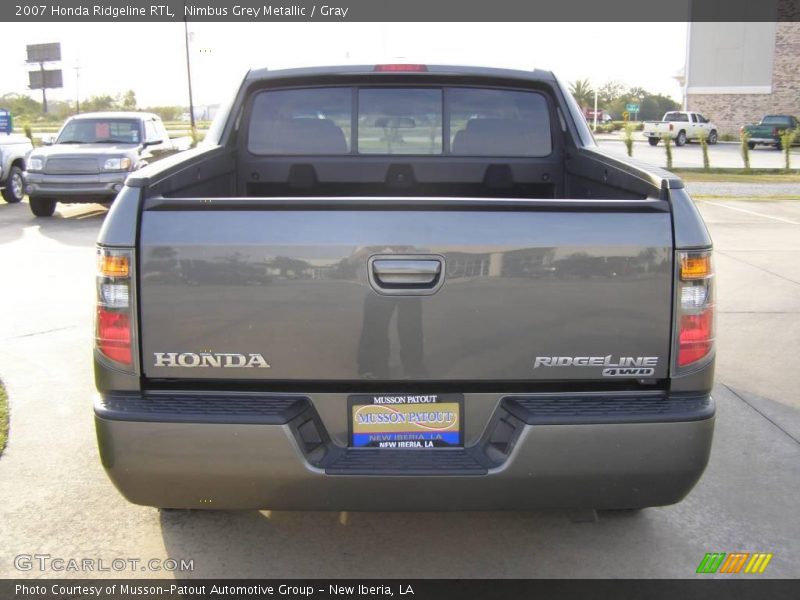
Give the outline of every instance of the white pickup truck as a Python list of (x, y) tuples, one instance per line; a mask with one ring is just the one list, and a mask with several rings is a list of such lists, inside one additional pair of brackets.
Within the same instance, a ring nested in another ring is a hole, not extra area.
[(26, 157), (33, 149), (31, 142), (26, 136), (18, 134), (0, 134), (0, 185), (2, 195), (7, 203), (19, 203), (24, 197), (23, 175)]
[(663, 137), (668, 135), (674, 141), (676, 146), (682, 146), (689, 140), (699, 140), (703, 135), (709, 144), (716, 144), (718, 140), (718, 131), (715, 125), (702, 115), (696, 112), (676, 111), (666, 112), (662, 121), (649, 121), (644, 123), (643, 132), (644, 136), (648, 138), (650, 145), (656, 146)]

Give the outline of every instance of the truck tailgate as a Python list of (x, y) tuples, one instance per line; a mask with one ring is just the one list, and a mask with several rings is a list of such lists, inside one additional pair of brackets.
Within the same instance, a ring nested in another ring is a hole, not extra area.
[(141, 219), (138, 293), (142, 315), (142, 370), (146, 378), (325, 381), (330, 380), (422, 380), (501, 381), (667, 377), (670, 351), (673, 259), (671, 217), (668, 204), (660, 200), (614, 201), (435, 199), (156, 199), (147, 199)]

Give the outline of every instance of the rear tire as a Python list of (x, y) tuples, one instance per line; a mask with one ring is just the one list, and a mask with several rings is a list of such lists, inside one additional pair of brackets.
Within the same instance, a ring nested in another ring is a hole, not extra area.
[(11, 204), (20, 202), (24, 196), (24, 186), (22, 174), (22, 170), (17, 166), (12, 166), (9, 171), (9, 175), (5, 187), (2, 191), (2, 195), (6, 202)]
[(57, 202), (55, 199), (39, 198), (32, 198), (29, 200), (30, 204), (30, 208), (33, 214), (37, 217), (50, 217), (54, 214)]
[(648, 141), (651, 146), (657, 146), (659, 142), (659, 138), (655, 137), (650, 137), (649, 136)]
[(677, 146), (681, 146), (685, 145), (687, 140), (686, 133), (684, 130), (680, 130), (678, 134), (675, 139), (675, 145)]
[(708, 137), (708, 141), (707, 139), (709, 145), (713, 145), (717, 143), (718, 139), (718, 134), (716, 130), (711, 130)]
[(754, 150), (756, 146), (756, 143), (752, 142), (748, 142), (747, 145), (749, 150)]
[(783, 149), (781, 140), (780, 142), (779, 140), (775, 145), (775, 149), (779, 151), (780, 151)]

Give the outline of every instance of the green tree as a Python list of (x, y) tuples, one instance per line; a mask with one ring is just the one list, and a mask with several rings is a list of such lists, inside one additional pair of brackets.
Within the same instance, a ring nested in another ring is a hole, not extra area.
[(135, 92), (129, 89), (123, 94), (118, 95), (116, 101), (117, 106), (122, 110), (131, 111), (136, 110), (137, 106), (137, 102)]
[(163, 121), (173, 121), (178, 120), (183, 113), (187, 111), (184, 107), (178, 106), (155, 106), (144, 109), (148, 112), (152, 112), (160, 116)]
[(9, 93), (0, 97), (0, 106), (10, 111), (14, 119), (29, 120), (34, 120), (42, 116), (42, 107), (41, 103), (26, 95), (13, 93)]
[(598, 88), (598, 103), (604, 107), (610, 104), (622, 96), (625, 90), (623, 84), (617, 81), (611, 81), (604, 84)]
[(85, 112), (108, 111), (116, 109), (115, 99), (109, 95), (103, 95), (99, 96), (93, 96), (84, 101), (81, 102), (81, 111)]
[(588, 79), (582, 79), (574, 82), (569, 85), (569, 89), (574, 98), (579, 105), (579, 106), (584, 107), (592, 105), (594, 101), (594, 91)]

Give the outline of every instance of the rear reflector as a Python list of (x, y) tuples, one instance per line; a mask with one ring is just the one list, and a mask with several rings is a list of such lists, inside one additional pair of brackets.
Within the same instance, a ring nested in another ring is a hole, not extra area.
[(98, 267), (99, 275), (107, 277), (127, 277), (129, 274), (129, 262), (127, 256), (116, 255), (101, 253), (98, 257)]
[(681, 257), (681, 279), (685, 281), (689, 280), (704, 279), (710, 276), (712, 272), (711, 263), (711, 256), (708, 254), (683, 254)]
[(688, 365), (701, 359), (708, 355), (712, 351), (714, 340), (714, 312), (712, 307), (699, 314), (681, 315), (679, 341), (678, 366), (680, 367)]
[(97, 255), (95, 347), (100, 355), (116, 363), (119, 368), (133, 367), (132, 334), (133, 315), (132, 280), (133, 251), (129, 249), (98, 247)]
[(710, 250), (694, 251), (681, 251), (677, 252), (679, 305), (677, 314), (678, 322), (675, 365), (679, 369), (687, 367), (709, 356), (714, 348), (714, 307), (715, 301), (712, 256)]
[(100, 352), (107, 357), (117, 362), (127, 365), (132, 365), (130, 320), (127, 312), (116, 312), (110, 311), (101, 306), (97, 310), (96, 344)]
[(426, 65), (420, 64), (382, 64), (374, 66), (374, 72), (427, 72), (428, 70)]

